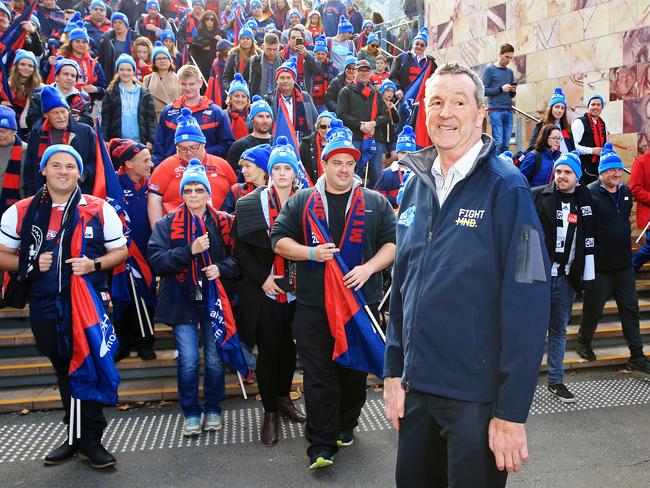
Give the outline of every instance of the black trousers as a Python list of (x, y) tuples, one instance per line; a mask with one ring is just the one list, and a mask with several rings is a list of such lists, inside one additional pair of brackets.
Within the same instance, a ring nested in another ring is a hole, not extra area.
[[(306, 453), (310, 456), (326, 449), (333, 453), (338, 452), (337, 435), (344, 431), (351, 431), (357, 426), (359, 417), (366, 398), (366, 387), (367, 373), (342, 367), (332, 360), (334, 341), (331, 334), (325, 308), (308, 306), (298, 304), (293, 325), (293, 332), (304, 371), (304, 384), (307, 421), (305, 436), (310, 445)], [(370, 308), (376, 310), (376, 306)]]
[[(58, 386), (65, 411), (63, 420), (65, 424), (69, 424), (70, 414), (71, 390), (68, 375), (71, 358), (60, 353), (57, 343), (57, 329), (55, 320), (37, 320), (31, 319), (32, 330), (37, 346), (50, 361), (56, 372)], [(80, 448), (85, 449), (100, 443), (102, 435), (107, 423), (102, 410), (102, 404), (94, 401), (81, 401), (81, 433)]]
[(492, 488), (505, 487), (508, 473), (497, 470), (494, 456), (489, 448), (488, 439), (488, 426), (493, 414), (493, 404), (487, 404), (455, 400), (410, 390), (406, 395), (404, 416), (400, 423), (396, 472), (396, 487), (401, 488)]
[(255, 334), (258, 351), (256, 375), (260, 393), (265, 412), (269, 413), (277, 410), (277, 398), (289, 396), (296, 362), (296, 349), (293, 340), (291, 325), (295, 314), (295, 303), (279, 303), (266, 297), (260, 315)]
[(638, 299), (636, 289), (636, 277), (632, 266), (623, 270), (605, 273), (597, 272), (593, 287), (584, 290), (583, 308), (578, 336), (578, 341), (581, 345), (590, 346), (606, 302), (613, 293), (616, 302), (622, 326), (623, 335), (626, 341), (632, 357), (638, 357), (643, 355), (643, 345), (640, 334)]
[[(117, 335), (121, 350), (129, 350), (134, 349), (138, 350), (144, 348), (152, 348), (155, 338), (148, 327), (145, 316), (142, 317), (144, 337), (140, 328), (137, 311), (134, 302), (130, 302), (124, 309), (121, 319), (115, 322), (115, 330)], [(155, 308), (147, 305), (147, 310), (150, 318), (152, 329), (154, 325), (153, 319), (155, 312)]]

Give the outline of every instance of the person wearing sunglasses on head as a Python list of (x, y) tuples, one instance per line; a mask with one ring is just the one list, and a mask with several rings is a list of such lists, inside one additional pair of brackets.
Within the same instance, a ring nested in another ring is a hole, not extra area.
[(432, 73), (437, 66), (432, 56), (424, 54), (428, 44), (429, 30), (424, 26), (414, 38), (412, 44), (412, 49), (397, 56), (392, 64), (389, 77), (396, 85), (398, 89), (395, 94), (398, 99), (402, 98), (404, 93), (413, 81), (417, 78), (421, 71), (427, 69), (430, 63), (434, 64)]
[(323, 111), (318, 116), (316, 122), (316, 127), (313, 133), (303, 138), (299, 147), (300, 158), (311, 181), (315, 182), (322, 175), (323, 169), (321, 163), (321, 155), (326, 143), (326, 135), (330, 127), (330, 123), (332, 119), (336, 118), (336, 114), (328, 111)]

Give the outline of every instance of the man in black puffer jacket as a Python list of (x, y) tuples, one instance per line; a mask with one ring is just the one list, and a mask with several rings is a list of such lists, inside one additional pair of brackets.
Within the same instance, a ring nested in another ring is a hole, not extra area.
[(630, 358), (627, 364), (630, 368), (650, 373), (650, 361), (644, 355), (640, 333), (638, 300), (635, 281), (636, 277), (632, 267), (630, 235), (631, 235), (630, 214), (633, 204), (633, 199), (630, 189), (621, 183), (621, 176), (624, 168), (621, 158), (614, 152), (612, 144), (607, 142), (602, 149), (598, 167), (599, 179), (587, 186), (592, 196), (597, 228), (596, 233), (596, 277), (593, 288), (585, 289), (582, 314), (576, 349), (578, 355), (587, 360), (593, 361), (597, 358), (590, 345), (607, 299), (613, 294), (616, 300), (624, 337), (630, 351)]

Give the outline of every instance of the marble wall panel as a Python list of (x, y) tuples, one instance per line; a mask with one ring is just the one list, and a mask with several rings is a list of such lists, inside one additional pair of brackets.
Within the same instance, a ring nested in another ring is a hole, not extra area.
[(527, 56), (523, 55), (519, 55), (514, 57), (510, 67), (513, 71), (514, 78), (520, 85), (527, 82), (526, 76), (527, 62)]
[(623, 34), (623, 64), (628, 65), (636, 63), (642, 63), (650, 61), (650, 27), (644, 27), (642, 28), (628, 31)]
[(459, 45), (460, 49), (459, 55), (460, 57), (459, 61), (467, 66), (472, 66), (480, 64), (478, 56), (478, 51), (476, 48), (476, 44), (471, 42), (467, 42)]
[(521, 0), (525, 4), (526, 12), (526, 18), (528, 25), (546, 19), (548, 16), (547, 5), (548, 5), (547, 1), (533, 0)]
[(529, 83), (540, 81), (548, 78), (548, 49), (531, 53), (527, 55), (526, 66), (526, 81)]
[(609, 68), (613, 66), (619, 66), (624, 64), (624, 46), (623, 33), (616, 33), (596, 39), (596, 69), (600, 70)]
[(490, 8), (486, 11), (487, 21), (487, 34), (495, 34), (498, 32), (504, 31), (506, 28), (506, 3), (503, 3)]
[(455, 43), (462, 43), (477, 39), (486, 35), (487, 33), (487, 16), (485, 11), (477, 12), (454, 20), (453, 31), (453, 38)]
[(561, 44), (570, 44), (584, 40), (583, 23), (582, 17), (579, 12), (572, 12), (559, 16), (560, 22), (559, 38)]
[(586, 102), (592, 95), (597, 94), (601, 95), (606, 99), (609, 92), (609, 72), (605, 70), (585, 73), (582, 78), (583, 92), (579, 105), (584, 109)]
[(541, 21), (534, 25), (534, 29), (537, 42), (537, 49), (540, 50), (549, 49), (561, 45), (560, 36), (560, 17), (554, 17), (552, 18)]
[(637, 0), (612, 0), (610, 4), (610, 15), (609, 19), (610, 25), (609, 32), (620, 32), (633, 29), (637, 27), (637, 23), (639, 18), (638, 13), (638, 4)]
[(453, 43), (453, 21), (449, 21), (449, 22), (438, 24), (436, 29), (437, 43), (438, 48), (441, 49), (450, 47)]
[(642, 63), (637, 65), (637, 83), (639, 92), (639, 96), (650, 96), (650, 62), (646, 63)]
[(489, 35), (483, 37), (479, 39), (474, 43), (474, 47), (477, 51), (478, 63), (487, 63), (492, 62), (496, 59), (498, 51), (498, 47), (495, 35)]
[(426, 6), (429, 10), (424, 9), (429, 20), (429, 25), (435, 25), (451, 21), (454, 17), (454, 13), (456, 6), (456, 0), (437, 0), (433, 1), (426, 1)]
[(554, 78), (564, 76), (569, 76), (571, 73), (572, 62), (570, 45), (563, 45), (548, 50), (548, 77)]
[(588, 8), (580, 11), (583, 18), (583, 22), (584, 38), (587, 39), (599, 37), (609, 34), (610, 23), (609, 14), (610, 8), (609, 4), (601, 4), (594, 7)]
[(534, 30), (527, 26), (522, 26), (515, 29), (515, 51), (520, 54), (528, 54), (533, 52), (537, 50), (537, 45)]
[(630, 133), (628, 134), (616, 134), (610, 135), (608, 140), (613, 143), (614, 149), (621, 158), (626, 168), (631, 168), (634, 161), (639, 153), (638, 150), (638, 133)]
[(572, 4), (571, 0), (547, 0), (547, 12), (549, 17), (556, 16), (570, 12), (572, 9)]
[(525, 0), (507, 0), (506, 17), (506, 29), (513, 29), (527, 24), (527, 11), (526, 7)]
[(637, 133), (637, 156), (643, 154), (644, 154), (650, 150), (650, 133)]
[(650, 25), (650, 0), (637, 0), (637, 16), (638, 14), (637, 22), (637, 26), (640, 27)]
[(515, 105), (520, 109), (529, 113), (537, 110), (537, 83), (526, 83), (518, 85), (517, 90), (517, 94), (515, 98)]
[[(650, 133), (650, 96), (635, 99), (613, 102), (609, 104), (621, 103), (623, 104), (622, 115), (622, 130), (618, 132), (626, 133), (639, 132)], [(612, 133), (618, 133), (613, 131), (612, 131)]]
[(601, 116), (607, 125), (607, 129), (610, 134), (619, 134), (624, 132), (624, 101), (620, 100), (606, 103)]

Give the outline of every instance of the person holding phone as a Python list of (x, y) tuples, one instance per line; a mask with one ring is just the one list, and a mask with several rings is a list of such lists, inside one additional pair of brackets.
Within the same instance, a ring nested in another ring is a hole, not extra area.
[(300, 26), (292, 27), (289, 32), (289, 41), (280, 54), (282, 61), (286, 61), (290, 58), (296, 58), (297, 74), (296, 83), (304, 90), (311, 94), (313, 86), (313, 80), (314, 74), (318, 72), (318, 67), (313, 54), (305, 47), (305, 37), (304, 26)]
[[(305, 422), (305, 416), (297, 410), (289, 396), (295, 367), (296, 352), (292, 337), (291, 325), (295, 311), (295, 267), (291, 262), (274, 253), (271, 247), (270, 231), (280, 211), (294, 193), (298, 168), (297, 157), (289, 145), (277, 144), (266, 158), (270, 181), (268, 186), (260, 186), (237, 201), (235, 219), (232, 231), (235, 241), (235, 256), (240, 265), (242, 278), (239, 296), (238, 330), (243, 342), (245, 334), (252, 333), (257, 343), (258, 351), (256, 374), (264, 410), (264, 417), (261, 435), (261, 442), (269, 447), (278, 442), (279, 414), (298, 422)], [(254, 164), (262, 164), (261, 159)]]

